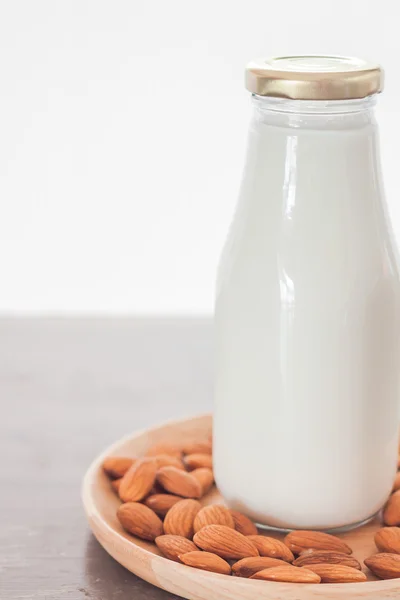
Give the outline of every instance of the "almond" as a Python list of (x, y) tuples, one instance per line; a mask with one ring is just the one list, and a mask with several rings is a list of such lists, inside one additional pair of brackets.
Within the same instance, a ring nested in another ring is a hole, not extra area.
[(202, 441), (190, 443), (183, 447), (183, 454), (187, 455), (196, 454), (212, 454), (212, 444), (209, 440), (207, 441)]
[(383, 520), (386, 525), (393, 526), (400, 525), (400, 489), (391, 495), (383, 510)]
[(157, 471), (157, 481), (164, 489), (173, 494), (188, 498), (200, 498), (202, 495), (202, 489), (200, 484), (197, 479), (190, 474), (175, 467), (163, 467)]
[(343, 583), (362, 582), (367, 580), (366, 574), (357, 569), (347, 566), (339, 564), (328, 564), (317, 564), (307, 565), (307, 569), (317, 574), (320, 578), (322, 583)]
[(256, 525), (246, 516), (238, 511), (231, 509), (230, 512), (232, 516), (234, 521), (235, 529), (245, 536), (250, 535), (257, 535), (258, 531)]
[(179, 555), (198, 550), (194, 543), (186, 538), (181, 536), (173, 535), (162, 535), (155, 538), (155, 542), (157, 546), (164, 556), (171, 560), (179, 562)]
[(160, 516), (164, 517), (171, 508), (178, 502), (182, 500), (181, 496), (177, 496), (170, 494), (159, 493), (148, 496), (144, 502), (145, 504)]
[(163, 526), (162, 522), (156, 514), (151, 509), (144, 505), (136, 502), (129, 502), (124, 504), (123, 504), (118, 508), (117, 517), (125, 530), (134, 535), (143, 539), (152, 541), (157, 537), (162, 535), (163, 531)]
[(185, 457), (185, 464), (188, 470), (193, 470), (199, 468), (207, 468), (212, 469), (213, 463), (211, 454), (192, 454)]
[(232, 565), (232, 573), (237, 576), (242, 577), (248, 578), (260, 571), (265, 569), (274, 567), (279, 566), (286, 566), (287, 562), (279, 559), (267, 557), (248, 557), (240, 560), (236, 562)]
[(251, 576), (250, 579), (255, 579), (271, 581), (295, 583), (320, 583), (320, 577), (315, 573), (305, 568), (300, 568), (287, 564), (288, 565), (268, 568), (258, 572)]
[(400, 470), (396, 475), (394, 482), (392, 491), (394, 492), (400, 489)]
[(208, 525), (215, 524), (224, 525), (233, 529), (235, 529), (234, 521), (232, 516), (229, 510), (225, 506), (219, 505), (210, 505), (201, 509), (197, 514), (194, 521), (194, 532), (197, 532), (204, 527)]
[(295, 554), (299, 554), (304, 550), (310, 549), (315, 550), (326, 550), (339, 552), (347, 554), (351, 554), (352, 550), (347, 544), (337, 537), (323, 532), (303, 530), (291, 531), (285, 538), (284, 542)]
[(200, 468), (192, 471), (191, 474), (200, 484), (202, 491), (202, 495), (206, 494), (212, 486), (214, 482), (214, 478), (213, 471), (207, 468)]
[(371, 570), (373, 574), (383, 579), (391, 579), (400, 577), (400, 555), (391, 553), (381, 553), (370, 557), (370, 558), (364, 560), (364, 564)]
[(119, 490), (120, 499), (124, 502), (135, 502), (143, 499), (151, 490), (155, 482), (157, 471), (157, 463), (155, 459), (149, 458), (143, 458), (137, 460), (129, 469), (125, 474), (122, 479)]
[(301, 567), (316, 564), (328, 563), (329, 564), (339, 564), (361, 570), (361, 566), (357, 559), (343, 553), (327, 551), (314, 551), (305, 553), (298, 557), (293, 563), (293, 565)]
[(222, 525), (210, 525), (203, 528), (195, 534), (193, 540), (196, 545), (206, 551), (214, 553), (226, 559), (238, 559), (250, 556), (258, 556), (258, 550), (250, 540), (235, 530)]
[(194, 551), (179, 556), (179, 559), (185, 564), (192, 567), (204, 570), (222, 574), (230, 575), (231, 571), (230, 565), (218, 555), (209, 552), (199, 551)]
[(271, 537), (260, 535), (251, 535), (247, 537), (256, 547), (261, 557), (262, 556), (276, 558), (281, 559), (287, 562), (292, 562), (294, 558), (293, 554), (289, 548), (281, 541)]
[(400, 528), (394, 527), (386, 527), (381, 529), (376, 533), (374, 538), (377, 548), (382, 552), (391, 553), (395, 553), (400, 554)]
[(171, 444), (166, 443), (166, 444), (161, 443), (159, 444), (153, 445), (145, 452), (145, 456), (150, 457), (154, 457), (160, 455), (169, 455), (174, 456), (180, 458), (182, 455), (182, 449), (179, 445)]
[(114, 478), (122, 478), (135, 461), (131, 458), (121, 457), (109, 457), (104, 460), (102, 465), (103, 469), (109, 477)]
[(170, 455), (166, 454), (160, 454), (162, 455), (157, 455), (154, 457), (157, 461), (157, 465), (159, 469), (166, 466), (173, 466), (181, 470), (185, 470), (185, 467), (181, 459), (175, 456)]
[(177, 535), (191, 539), (194, 533), (193, 524), (196, 516), (201, 509), (201, 505), (198, 501), (191, 499), (187, 499), (183, 500), (181, 499), (168, 511), (164, 521), (164, 532), (167, 534)]
[(119, 490), (122, 479), (123, 478), (119, 478), (111, 481), (111, 486), (117, 494), (119, 494)]

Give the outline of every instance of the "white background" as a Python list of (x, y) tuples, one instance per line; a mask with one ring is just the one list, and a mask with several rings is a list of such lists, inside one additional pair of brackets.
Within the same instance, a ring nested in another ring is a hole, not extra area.
[(395, 0), (288, 0), (284, 1), (228, 0), (108, 0), (0, 0), (0, 311), (149, 313), (204, 312), (212, 311), (214, 277), (217, 260), (235, 203), (242, 168), (250, 106), (243, 84), (243, 69), (249, 58), (290, 53), (331, 53), (358, 55), (379, 60), (387, 70), (386, 92), (379, 102), (383, 163), (388, 200), (396, 234), (400, 240), (399, 169), (400, 36)]

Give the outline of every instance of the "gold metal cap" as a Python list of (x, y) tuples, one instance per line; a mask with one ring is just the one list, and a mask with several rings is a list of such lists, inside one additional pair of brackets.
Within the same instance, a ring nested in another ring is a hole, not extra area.
[(351, 57), (309, 55), (311, 56), (288, 56), (257, 60), (250, 63), (246, 69), (246, 88), (251, 92), (257, 95), (309, 100), (339, 100), (363, 98), (383, 90), (383, 71), (378, 64)]

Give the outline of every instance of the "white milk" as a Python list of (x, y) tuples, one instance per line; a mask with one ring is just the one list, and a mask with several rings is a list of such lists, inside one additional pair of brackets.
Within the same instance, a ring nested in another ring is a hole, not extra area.
[(352, 525), (369, 518), (381, 508), (392, 487), (397, 461), (400, 354), (399, 349), (400, 286), (382, 187), (372, 98), (342, 102), (313, 102), (255, 97), (247, 159), (238, 207), (222, 257), (218, 278), (216, 305), (216, 393), (214, 427), (214, 455), (216, 483), (228, 503), (263, 524), (284, 528), (333, 528)]

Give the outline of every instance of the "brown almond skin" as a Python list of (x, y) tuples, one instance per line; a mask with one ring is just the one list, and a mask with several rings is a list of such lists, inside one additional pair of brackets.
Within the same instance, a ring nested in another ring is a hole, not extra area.
[(173, 467), (163, 467), (157, 471), (157, 481), (164, 489), (173, 494), (188, 498), (200, 498), (203, 494), (201, 485), (196, 478), (189, 473), (180, 470)]
[(322, 583), (351, 583), (362, 582), (367, 580), (366, 574), (357, 569), (347, 566), (339, 564), (329, 564), (325, 563), (323, 564), (317, 564), (307, 565), (307, 569), (317, 574), (320, 578)]
[(230, 512), (232, 516), (234, 521), (235, 529), (245, 536), (252, 535), (257, 535), (258, 531), (256, 526), (248, 517), (236, 510), (230, 509)]
[(212, 443), (209, 439), (205, 441), (195, 442), (187, 444), (183, 446), (183, 455), (200, 454), (212, 454)]
[(149, 508), (141, 503), (133, 502), (129, 502), (121, 505), (117, 511), (117, 517), (125, 530), (130, 533), (145, 540), (154, 541), (156, 537), (163, 535), (163, 524), (159, 517)]
[(119, 490), (122, 479), (123, 478), (119, 478), (111, 481), (111, 486), (115, 492), (119, 495)]
[(178, 502), (182, 500), (181, 496), (177, 496), (170, 494), (158, 493), (149, 496), (145, 499), (144, 503), (150, 508), (157, 514), (163, 518), (171, 508)]
[(232, 566), (232, 573), (239, 577), (249, 578), (256, 573), (262, 570), (278, 566), (286, 566), (288, 563), (280, 559), (273, 558), (269, 557), (260, 557), (250, 557), (244, 558), (236, 562)]
[(234, 529), (221, 525), (210, 525), (203, 528), (195, 534), (193, 540), (195, 544), (203, 550), (209, 552), (214, 553), (226, 559), (239, 559), (251, 556), (259, 556), (258, 551), (254, 544), (246, 537), (241, 534)]
[(169, 443), (163, 444), (161, 443), (153, 445), (145, 451), (145, 456), (150, 457), (154, 457), (158, 455), (169, 455), (181, 458), (182, 454), (182, 449), (179, 445), (171, 444), (167, 444)]
[(225, 506), (221, 505), (208, 505), (210, 506), (203, 507), (197, 514), (194, 520), (193, 526), (196, 533), (204, 527), (208, 525), (215, 524), (224, 525), (233, 529), (235, 528), (234, 520), (229, 510)]
[(198, 549), (193, 542), (184, 537), (173, 535), (166, 534), (168, 535), (162, 535), (154, 539), (157, 546), (164, 556), (169, 559), (180, 563), (179, 555), (198, 550)]
[(326, 550), (344, 553), (347, 554), (352, 554), (352, 549), (343, 541), (337, 537), (323, 532), (303, 530), (291, 531), (285, 538), (284, 542), (294, 554), (299, 554), (305, 550), (311, 549), (314, 550)]
[(314, 564), (328, 563), (329, 564), (339, 564), (361, 570), (361, 566), (358, 560), (346, 554), (342, 553), (326, 551), (312, 551), (300, 555), (293, 563), (294, 566), (302, 567)]
[(305, 568), (301, 568), (295, 567), (287, 563), (285, 566), (274, 567), (265, 569), (256, 573), (249, 578), (254, 579), (271, 581), (295, 583), (320, 583), (320, 577), (315, 573)]
[(193, 525), (196, 516), (201, 509), (201, 505), (197, 500), (191, 499), (182, 499), (174, 505), (166, 514), (164, 522), (164, 531), (166, 534), (177, 535), (190, 539), (193, 537), (194, 531)]
[(290, 549), (281, 541), (271, 537), (260, 535), (249, 535), (248, 538), (256, 547), (260, 555), (261, 556), (270, 557), (274, 558), (281, 559), (287, 562), (291, 562), (294, 560), (294, 556)]
[(394, 482), (392, 490), (392, 492), (394, 492), (398, 490), (400, 490), (400, 472), (397, 472)]
[(119, 496), (123, 502), (136, 502), (142, 500), (145, 496), (149, 494), (156, 480), (157, 468), (157, 463), (155, 459), (149, 458), (143, 458), (137, 460), (123, 476), (119, 489)]
[(379, 553), (364, 560), (364, 564), (371, 570), (373, 574), (383, 579), (391, 579), (400, 577), (400, 555), (392, 553)]
[(374, 539), (377, 547), (381, 552), (392, 553), (400, 554), (400, 528), (394, 527), (385, 527), (376, 532)]
[(214, 479), (213, 470), (206, 468), (199, 468), (194, 470), (190, 473), (199, 483), (201, 487), (202, 491), (202, 497), (206, 494), (214, 484)]
[(103, 462), (102, 467), (105, 472), (109, 477), (117, 479), (122, 478), (135, 461), (135, 459), (124, 457), (107, 457)]
[(391, 495), (383, 510), (383, 520), (386, 525), (391, 526), (395, 526), (400, 525), (400, 489)]
[(185, 564), (192, 567), (212, 572), (228, 575), (231, 573), (231, 567), (226, 561), (216, 554), (203, 551), (194, 551), (179, 556), (179, 559)]
[(161, 454), (163, 455), (157, 455), (154, 457), (157, 461), (157, 465), (159, 469), (166, 466), (173, 466), (181, 470), (185, 470), (185, 467), (181, 459), (181, 458), (174, 456), (166, 454)]
[(198, 468), (207, 468), (212, 469), (213, 465), (212, 456), (209, 454), (193, 454), (185, 456), (185, 464), (188, 470), (191, 471)]

